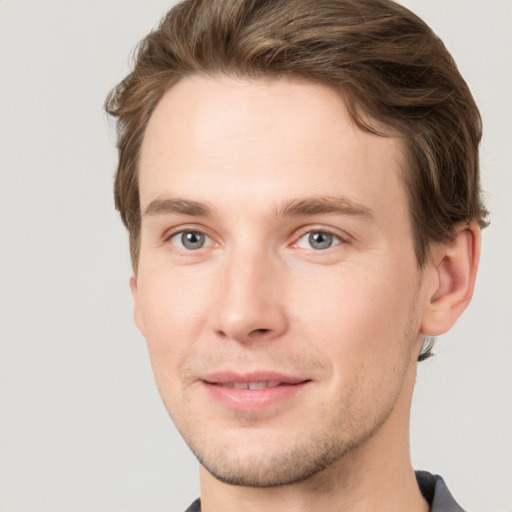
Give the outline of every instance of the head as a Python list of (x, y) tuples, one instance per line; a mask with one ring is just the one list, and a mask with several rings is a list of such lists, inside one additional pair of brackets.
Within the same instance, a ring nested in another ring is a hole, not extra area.
[[(274, 486), (308, 477), (372, 438), (393, 416), (396, 404), (409, 401), (412, 362), (418, 357), (424, 336), (438, 334), (459, 314), (468, 292), (444, 322), (435, 306), (460, 285), (456, 253), (472, 253), (476, 245), (461, 233), (485, 226), (486, 211), (480, 199), (478, 148), (481, 135), (480, 117), (468, 88), (443, 44), (421, 20), (398, 4), (385, 0), (205, 1), (179, 3), (140, 44), (133, 71), (108, 95), (107, 111), (118, 119), (119, 162), (115, 184), (116, 205), (129, 232), (137, 323), (147, 340), (159, 390), (180, 431), (209, 470), (227, 482)], [(236, 401), (227, 390), (238, 377), (232, 368), (261, 381), (286, 380), (280, 391), (291, 394), (284, 423), (297, 424), (301, 414), (292, 401), (299, 396), (316, 414), (301, 430), (289, 435), (284, 445), (275, 408), (219, 410), (219, 430), (230, 434), (212, 443), (201, 421), (217, 421), (215, 410), (187, 406), (213, 392), (220, 403)], [(353, 235), (320, 229), (327, 215), (339, 215), (339, 196), (350, 190), (342, 215), (354, 219)], [(268, 441), (270, 456), (265, 462), (243, 445), (253, 435)], [(271, 257), (243, 235), (250, 231), (257, 239), (285, 240)], [(187, 220), (189, 230), (171, 231), (152, 219), (160, 215)], [(335, 242), (326, 260), (310, 259), (311, 245)], [(290, 219), (298, 218), (320, 224), (318, 230), (303, 232)], [(337, 181), (334, 162), (345, 162), (352, 175)], [(242, 447), (225, 466), (221, 459), (232, 441)], [(155, 248), (163, 245), (162, 230), (173, 252), (162, 259)], [(301, 472), (286, 475), (282, 468), (295, 468), (294, 459), (307, 461)], [(254, 165), (244, 165), (244, 154), (267, 154)], [(159, 189), (178, 193), (179, 200), (159, 197)], [(294, 131), (301, 119), (308, 119), (309, 132)], [(207, 160), (212, 172), (193, 175)], [(273, 144), (275, 137), (288, 141), (287, 150)], [(314, 436), (320, 450), (300, 441)], [(339, 247), (347, 242), (353, 250), (342, 257)], [(250, 472), (255, 458), (264, 470)], [(233, 481), (244, 467), (247, 480)], [(326, 290), (309, 294), (317, 282)], [(201, 286), (190, 292), (186, 289), (198, 279)], [(375, 404), (367, 400), (385, 390)], [(319, 189), (312, 202), (305, 196)], [(474, 275), (474, 257), (467, 274)], [(262, 133), (277, 130), (267, 139)], [(325, 172), (316, 174), (314, 163)], [(268, 171), (279, 160), (283, 165)]]
[(117, 119), (119, 160), (115, 183), (115, 204), (130, 235), (130, 250), (135, 273), (137, 268), (140, 239), (140, 210), (138, 180), (138, 166), (143, 137), (150, 117), (165, 92), (185, 77), (196, 75), (216, 76), (221, 75), (250, 78), (293, 77), (327, 85), (342, 96), (355, 123), (363, 129), (384, 136), (375, 122), (400, 134), (405, 150), (403, 177), (409, 199), (416, 255), (420, 267), (426, 262), (431, 242), (444, 242), (451, 239), (457, 224), (474, 220), (484, 228), (487, 212), (481, 200), (478, 148), (481, 137), (481, 121), (478, 110), (468, 87), (443, 43), (422, 20), (400, 5), (388, 0), (300, 1), (279, 0), (272, 2), (249, 0), (228, 0), (221, 2), (185, 1), (170, 10), (158, 27), (139, 43), (133, 71), (108, 95), (106, 111)]

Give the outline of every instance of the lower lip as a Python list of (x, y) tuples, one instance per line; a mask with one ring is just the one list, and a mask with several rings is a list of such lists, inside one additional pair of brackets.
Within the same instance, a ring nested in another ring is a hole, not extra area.
[(280, 385), (275, 387), (260, 389), (236, 389), (203, 382), (210, 396), (223, 406), (233, 410), (242, 411), (258, 411), (263, 410), (273, 405), (284, 401), (293, 399), (308, 385), (310, 381), (301, 382), (301, 383), (286, 385)]

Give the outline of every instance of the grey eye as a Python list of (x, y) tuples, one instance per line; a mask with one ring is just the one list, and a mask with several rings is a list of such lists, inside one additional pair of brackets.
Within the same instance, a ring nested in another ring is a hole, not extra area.
[(329, 248), (341, 242), (341, 240), (336, 236), (326, 232), (322, 231), (311, 231), (302, 236), (297, 242), (297, 246), (305, 249), (324, 250)]
[(170, 240), (172, 244), (178, 247), (188, 250), (196, 250), (204, 247), (206, 243), (209, 239), (204, 233), (193, 231), (184, 231), (175, 234)]
[(333, 240), (333, 236), (327, 233), (319, 232), (313, 232), (309, 234), (308, 240), (311, 247), (316, 250), (326, 249), (332, 246)]

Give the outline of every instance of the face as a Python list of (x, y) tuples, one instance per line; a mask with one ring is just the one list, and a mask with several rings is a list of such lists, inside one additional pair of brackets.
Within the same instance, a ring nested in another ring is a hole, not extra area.
[(187, 443), (211, 474), (228, 483), (256, 486), (287, 484), (307, 478), (368, 445), (385, 427), (399, 405), (420, 347), (421, 306), (426, 296), (415, 258), (406, 195), (400, 178), (402, 150), (398, 137), (378, 137), (355, 128), (339, 95), (325, 86), (288, 80), (248, 81), (194, 77), (183, 80), (168, 91), (151, 117), (143, 144), (140, 165), (140, 192), (142, 215), (140, 257), (136, 279), (132, 279), (136, 322), (147, 341), (155, 378), (166, 408)]

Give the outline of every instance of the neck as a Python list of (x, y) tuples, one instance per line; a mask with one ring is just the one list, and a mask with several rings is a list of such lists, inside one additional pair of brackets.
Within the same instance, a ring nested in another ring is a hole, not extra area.
[(324, 470), (301, 482), (290, 485), (266, 488), (254, 488), (228, 485), (217, 480), (203, 467), (201, 467), (201, 484), (202, 512), (262, 512), (280, 510), (288, 512), (304, 512), (314, 510), (324, 510), (328, 512), (365, 512), (377, 510), (392, 510), (396, 512), (427, 512), (429, 508), (427, 503), (420, 493), (410, 459), (409, 440), (409, 414), (415, 375), (415, 367), (409, 371), (406, 383), (393, 411), (378, 431), (369, 439)]

